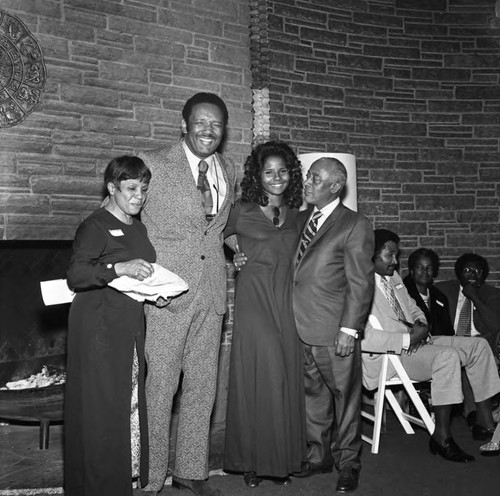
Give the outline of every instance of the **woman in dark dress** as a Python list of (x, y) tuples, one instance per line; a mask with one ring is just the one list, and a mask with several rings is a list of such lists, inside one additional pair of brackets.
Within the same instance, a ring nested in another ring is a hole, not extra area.
[(68, 342), (67, 379), (65, 394), (65, 441), (64, 472), (66, 496), (132, 496), (131, 412), (133, 376), (137, 374), (141, 455), (141, 484), (147, 483), (147, 438), (144, 390), (144, 304), (108, 286), (109, 281), (124, 275), (140, 280), (152, 276), (156, 253), (147, 236), (146, 227), (135, 217), (145, 204), (151, 173), (140, 158), (126, 156), (113, 159), (106, 168), (104, 179), (110, 202), (89, 216), (78, 228), (73, 245), (73, 252), (67, 273), (68, 286), (77, 293), (70, 308)]
[(230, 216), (225, 235), (238, 235), (239, 249), (248, 258), (237, 277), (235, 295), (235, 309), (229, 385), (224, 464), (226, 471), (243, 472), (246, 485), (255, 488), (263, 478), (269, 478), (278, 484), (290, 484), (289, 474), (300, 470), (305, 451), (303, 374), (301, 345), (297, 335), (292, 308), (292, 258), (298, 234), (296, 219), (299, 207), (302, 203), (302, 176), (300, 163), (289, 146), (279, 142), (268, 142), (257, 146), (246, 161), (244, 178), (242, 182), (242, 201), (236, 204)]

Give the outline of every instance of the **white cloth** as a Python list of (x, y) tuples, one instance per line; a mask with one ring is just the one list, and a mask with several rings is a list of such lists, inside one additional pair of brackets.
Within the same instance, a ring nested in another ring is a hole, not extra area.
[(181, 293), (188, 290), (188, 285), (182, 278), (161, 266), (153, 262), (154, 273), (150, 276), (142, 281), (126, 276), (122, 276), (115, 279), (108, 283), (108, 285), (120, 291), (130, 297), (141, 302), (145, 300), (151, 301), (155, 301), (160, 297), (167, 298), (179, 295)]

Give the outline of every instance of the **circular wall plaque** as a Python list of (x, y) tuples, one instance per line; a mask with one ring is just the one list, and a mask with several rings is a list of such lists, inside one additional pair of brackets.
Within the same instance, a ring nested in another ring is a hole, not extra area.
[(0, 128), (11, 127), (16, 125), (22, 121), (37, 108), (45, 85), (46, 71), (41, 49), (37, 41), (29, 31), (22, 21), (0, 9)]

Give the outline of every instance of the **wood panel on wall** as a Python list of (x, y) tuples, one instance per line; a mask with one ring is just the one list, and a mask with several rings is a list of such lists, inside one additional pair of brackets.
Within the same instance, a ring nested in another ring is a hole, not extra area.
[(346, 2), (339, 0), (268, 0), (270, 61), (271, 131), (273, 136), (290, 142), (299, 153), (314, 151), (355, 153), (357, 160), (359, 207), (379, 227), (386, 227), (402, 235), (403, 264), (406, 268), (406, 255), (415, 247), (424, 246), (436, 249), (444, 261), (440, 278), (454, 277), (451, 265), (462, 252), (474, 251), (486, 256), (492, 266), (491, 281), (500, 282), (500, 225), (499, 220), (500, 166), (500, 31), (493, 0), (359, 0)]
[(41, 2), (26, 2), (22, 0), (2, 0), (0, 8), (23, 22), (37, 39), (43, 50), (47, 71), (46, 87), (40, 109), (16, 127), (0, 129), (0, 239), (72, 239), (78, 223), (100, 204), (103, 169), (112, 157), (171, 145), (180, 138), (181, 109), (186, 99), (198, 91), (218, 93), (228, 105), (230, 118), (225, 150), (240, 166), (250, 151), (252, 114), (252, 105), (249, 57), (249, 8), (247, 0), (202, 0), (195, 2), (163, 2), (156, 0), (129, 1), (125, 0), (45, 0)]

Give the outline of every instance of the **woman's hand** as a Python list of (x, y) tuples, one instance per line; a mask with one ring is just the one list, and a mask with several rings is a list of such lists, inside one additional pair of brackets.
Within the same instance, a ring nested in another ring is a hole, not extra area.
[(233, 264), (234, 264), (237, 271), (240, 271), (242, 267), (246, 264), (247, 258), (244, 253), (240, 250), (239, 245), (240, 244), (236, 243), (236, 251), (233, 256)]
[(152, 264), (142, 259), (136, 259), (125, 262), (119, 262), (114, 264), (115, 271), (118, 276), (127, 276), (141, 281), (149, 277), (153, 274), (154, 270)]

